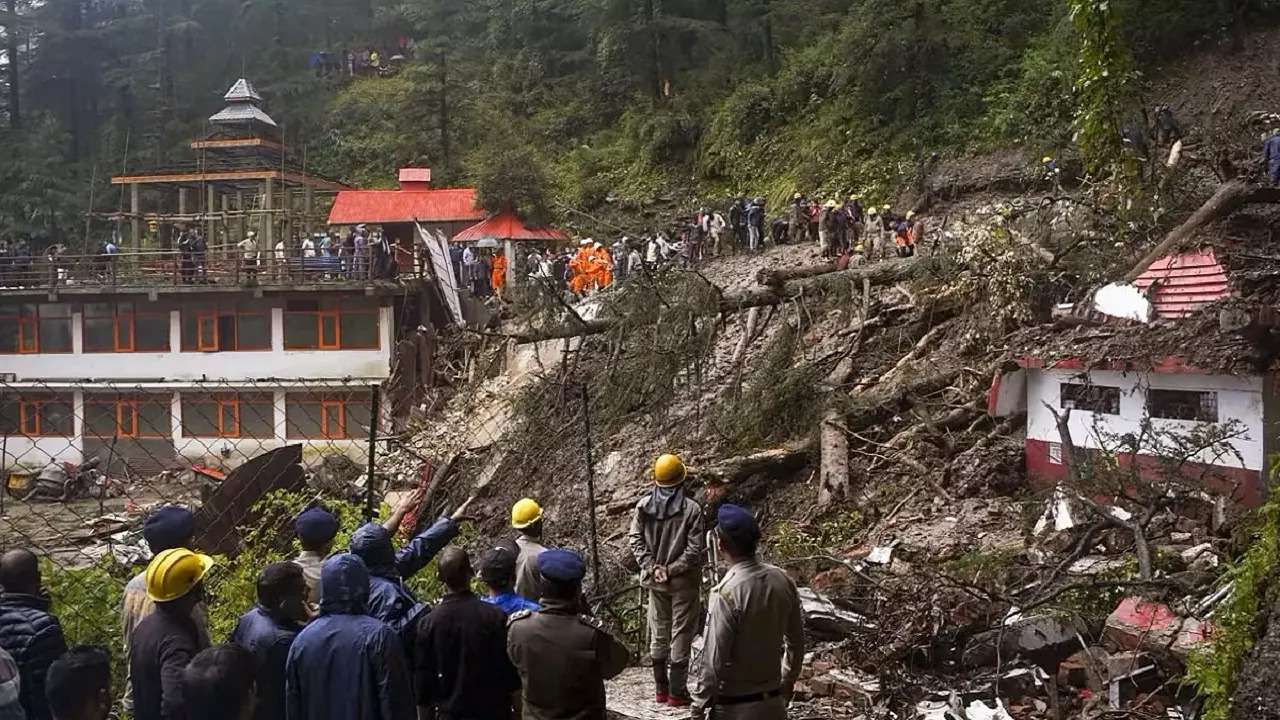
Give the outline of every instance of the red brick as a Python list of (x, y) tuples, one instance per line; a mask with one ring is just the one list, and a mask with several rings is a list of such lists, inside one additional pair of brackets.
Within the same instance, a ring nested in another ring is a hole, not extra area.
[(1167, 647), (1175, 638), (1183, 622), (1164, 603), (1149, 602), (1139, 597), (1131, 596), (1123, 599), (1107, 620), (1104, 636), (1122, 649)]

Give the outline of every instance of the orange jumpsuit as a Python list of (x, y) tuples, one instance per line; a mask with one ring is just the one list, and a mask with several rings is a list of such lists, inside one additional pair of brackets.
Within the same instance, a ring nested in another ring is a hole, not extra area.
[(569, 260), (569, 264), (572, 271), (572, 275), (570, 279), (570, 287), (573, 292), (579, 294), (585, 291), (588, 285), (589, 255), (586, 248), (580, 248), (576, 254)]
[(500, 296), (505, 284), (507, 265), (507, 260), (503, 253), (498, 253), (492, 258), (491, 282), (491, 286)]
[(602, 248), (596, 251), (598, 281), (600, 289), (612, 285), (612, 269), (613, 265), (611, 255), (607, 249)]

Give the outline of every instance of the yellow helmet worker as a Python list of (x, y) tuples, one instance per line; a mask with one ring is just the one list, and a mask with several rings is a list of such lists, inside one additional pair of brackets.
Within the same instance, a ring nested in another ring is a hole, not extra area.
[(687, 473), (685, 466), (680, 458), (673, 454), (663, 454), (654, 462), (653, 471), (655, 484), (664, 487), (676, 486), (685, 480)]
[(147, 595), (154, 602), (161, 603), (173, 601), (185, 596), (200, 583), (214, 564), (214, 560), (210, 557), (184, 548), (174, 548), (163, 551), (154, 557), (148, 565), (144, 575)]
[(514, 529), (525, 529), (542, 519), (542, 510), (536, 501), (529, 498), (523, 498), (515, 503), (512, 508), (511, 515), (511, 524)]

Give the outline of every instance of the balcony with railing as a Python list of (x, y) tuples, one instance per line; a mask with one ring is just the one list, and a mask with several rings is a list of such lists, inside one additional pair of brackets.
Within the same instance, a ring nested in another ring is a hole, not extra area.
[(32, 256), (0, 255), (0, 291), (68, 291), (102, 289), (138, 289), (230, 287), (367, 286), (372, 284), (399, 283), (421, 277), (419, 259), (411, 252), (394, 246), (394, 263), (379, 262), (371, 253), (307, 256), (279, 255), (271, 251), (249, 256), (239, 249), (216, 250), (205, 253), (186, 253), (175, 250), (146, 250), (111, 254)]

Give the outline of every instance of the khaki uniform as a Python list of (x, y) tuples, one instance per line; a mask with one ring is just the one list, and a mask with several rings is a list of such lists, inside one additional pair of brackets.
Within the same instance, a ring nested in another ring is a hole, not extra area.
[(796, 586), (785, 572), (775, 566), (752, 560), (737, 562), (710, 594), (700, 684), (695, 700), (695, 717), (710, 707), (711, 717), (726, 720), (787, 720), (784, 693), (789, 694), (799, 676), (804, 652), (803, 616)]
[[(649, 501), (647, 496), (637, 502), (629, 534), (630, 548), (641, 570), (641, 585), (649, 591), (648, 621), (651, 639), (650, 656), (656, 660), (668, 660), (674, 664), (687, 663), (699, 615), (701, 570), (705, 556), (705, 535), (702, 529), (703, 513), (701, 506), (690, 498), (684, 498), (682, 511), (677, 515), (659, 520), (643, 511)], [(667, 568), (669, 580), (659, 583), (653, 579), (652, 572), (655, 565)]]
[(523, 534), (515, 539), (520, 552), (517, 558), (515, 588), (517, 594), (532, 600), (538, 600), (541, 595), (541, 576), (537, 567), (537, 558), (546, 548), (533, 539)]
[(307, 588), (306, 601), (318, 607), (320, 596), (319, 588), (322, 565), (326, 557), (318, 552), (304, 550), (292, 561), (302, 569), (304, 580)]
[(508, 625), (507, 653), (522, 679), (523, 720), (606, 720), (606, 703), (604, 681), (620, 674), (629, 661), (630, 653), (624, 645), (603, 629), (596, 620), (576, 614), (576, 609), (561, 601), (544, 601), (543, 609), (535, 613), (522, 611), (512, 616)]

